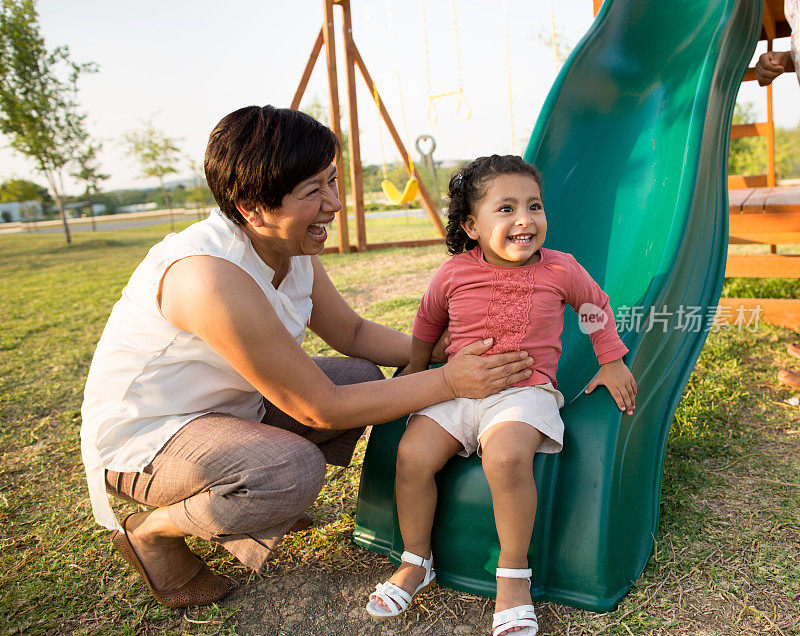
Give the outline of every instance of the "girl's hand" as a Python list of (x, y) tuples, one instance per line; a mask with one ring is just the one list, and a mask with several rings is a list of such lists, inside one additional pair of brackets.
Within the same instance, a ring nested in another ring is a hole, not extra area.
[(493, 394), (529, 377), (532, 372), (528, 367), (534, 362), (525, 351), (510, 352), (486, 356), (482, 355), (492, 347), (493, 339), (482, 340), (463, 347), (445, 366), (441, 367), (446, 382), (454, 397), (482, 398)]
[(443, 363), (447, 362), (448, 356), (445, 349), (450, 345), (450, 337), (449, 330), (446, 329), (442, 334), (433, 349), (431, 356), (431, 363)]
[(605, 385), (621, 411), (626, 411), (631, 416), (635, 407), (635, 399), (637, 391), (637, 387), (634, 377), (623, 361), (619, 359), (602, 365), (599, 371), (586, 388), (586, 394), (591, 393), (598, 385)]

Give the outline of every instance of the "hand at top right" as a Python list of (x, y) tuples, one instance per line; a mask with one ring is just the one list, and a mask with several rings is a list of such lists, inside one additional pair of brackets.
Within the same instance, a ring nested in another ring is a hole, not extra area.
[(785, 71), (790, 61), (790, 56), (789, 52), (784, 52), (768, 51), (760, 56), (755, 66), (755, 71), (756, 77), (760, 86), (765, 86), (770, 84), (780, 75)]

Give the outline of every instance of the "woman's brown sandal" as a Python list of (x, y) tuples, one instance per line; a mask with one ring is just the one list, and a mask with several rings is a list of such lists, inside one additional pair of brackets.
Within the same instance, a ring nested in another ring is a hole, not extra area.
[(291, 527), (287, 532), (287, 534), (295, 533), (303, 531), (307, 529), (313, 525), (313, 520), (311, 516), (304, 512), (294, 523)]
[[(198, 572), (185, 585), (173, 590), (156, 590), (152, 584), (148, 575), (125, 532), (115, 531), (112, 535), (112, 543), (115, 548), (142, 577), (156, 601), (168, 607), (181, 607), (207, 605), (219, 600), (229, 592), (231, 587), (230, 583), (224, 578), (214, 574), (202, 560), (198, 558), (199, 566)], [(127, 518), (122, 523), (124, 529)]]

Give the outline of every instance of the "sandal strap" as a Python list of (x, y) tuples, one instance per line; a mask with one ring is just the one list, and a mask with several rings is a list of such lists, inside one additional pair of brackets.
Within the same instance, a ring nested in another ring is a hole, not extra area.
[(518, 606), (501, 611), (494, 614), (492, 627), (494, 636), (502, 632), (515, 627), (531, 627), (538, 631), (538, 624), (533, 605), (529, 605)]
[(502, 568), (498, 567), (496, 570), (496, 578), (529, 579), (532, 575), (532, 569), (529, 568), (525, 569), (520, 569)]
[(430, 564), (432, 561), (432, 556), (427, 559), (413, 553), (405, 551), (401, 555), (401, 562), (409, 563), (409, 564), (425, 568), (426, 570), (430, 570)]
[(375, 592), (371, 593), (369, 597), (370, 600), (377, 598), (381, 599), (391, 611), (399, 613), (405, 610), (411, 602), (412, 598), (405, 590), (387, 581), (376, 585)]

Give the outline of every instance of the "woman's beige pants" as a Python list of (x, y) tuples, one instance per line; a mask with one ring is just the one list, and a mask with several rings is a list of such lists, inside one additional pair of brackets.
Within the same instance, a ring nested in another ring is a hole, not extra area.
[[(320, 431), (302, 425), (265, 400), (267, 412), (261, 424), (220, 413), (211, 413), (191, 421), (175, 434), (141, 473), (121, 473), (106, 471), (107, 490), (113, 495), (150, 506), (167, 507), (171, 521), (186, 533), (221, 544), (244, 564), (257, 572), (262, 569), (274, 547), (293, 524), (311, 505), (322, 488), (326, 463), (341, 466), (348, 464), (363, 428), (340, 431)], [(335, 385), (343, 385), (383, 379), (380, 370), (370, 362), (356, 358), (320, 357), (314, 360)]]

